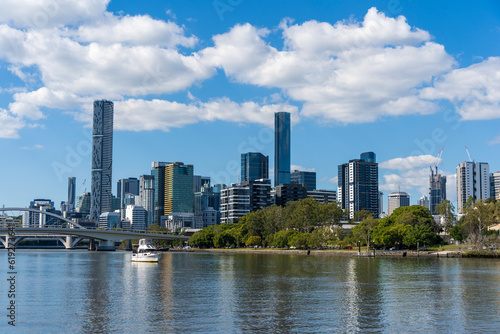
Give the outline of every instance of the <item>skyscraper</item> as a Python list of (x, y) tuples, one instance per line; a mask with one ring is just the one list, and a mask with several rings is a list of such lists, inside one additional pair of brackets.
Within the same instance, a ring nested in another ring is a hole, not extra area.
[(154, 179), (154, 175), (141, 175), (139, 178), (139, 205), (143, 207), (146, 211), (146, 228), (154, 224), (154, 210), (155, 206), (154, 204), (155, 196)]
[(369, 210), (375, 217), (379, 217), (379, 199), (378, 176), (378, 165), (376, 161), (375, 153), (371, 152), (366, 152), (361, 154), (361, 159), (350, 160), (349, 163), (343, 164), (338, 166), (338, 199), (339, 203), (343, 209), (349, 210), (350, 218), (354, 218), (355, 213), (361, 210)]
[(423, 206), (427, 208), (429, 208), (429, 201), (427, 197), (428, 196), (423, 195), (418, 201), (418, 205)]
[(498, 200), (500, 200), (500, 171), (496, 171), (498, 172), (491, 173), (490, 176), (490, 197), (492, 197)]
[(151, 173), (154, 177), (154, 187), (155, 191), (154, 198), (154, 213), (153, 220), (155, 225), (161, 225), (161, 218), (164, 214), (165, 194), (165, 170), (168, 162), (152, 162), (152, 168)]
[(307, 191), (312, 191), (316, 189), (316, 172), (302, 171), (301, 171), (296, 170), (291, 173), (290, 179), (290, 183), (293, 184), (300, 184), (306, 186)]
[[(120, 201), (120, 205), (121, 219), (125, 219), (126, 212), (126, 206), (131, 203), (126, 203), (126, 199), (139, 195), (139, 180), (136, 178), (130, 178), (126, 179), (120, 179), (117, 183), (117, 196)], [(139, 204), (134, 202), (134, 205)], [(129, 195), (135, 195), (133, 196), (127, 196)]]
[(410, 205), (410, 197), (408, 193), (399, 191), (398, 192), (394, 192), (388, 195), (388, 204), (387, 215), (391, 215), (396, 208), (408, 206)]
[(72, 212), (75, 210), (76, 189), (76, 177), (68, 177), (68, 194), (67, 207), (67, 211)]
[(436, 214), (435, 210), (436, 206), (446, 199), (446, 176), (437, 173), (437, 166), (435, 172), (431, 167), (430, 184), (430, 210), (432, 215)]
[(464, 213), (464, 206), (470, 196), (472, 196), (475, 201), (481, 199), (488, 199), (490, 195), (490, 180), (489, 167), (488, 163), (470, 162), (462, 162), (457, 167), (457, 195), (458, 213)]
[(269, 179), (269, 157), (257, 152), (249, 152), (247, 153), (241, 153), (241, 182), (248, 181), (254, 181), (260, 179)]
[(113, 140), (113, 102), (105, 100), (94, 101), (93, 110), (93, 125), (92, 148), (91, 192), (91, 201), (90, 220), (98, 221), (101, 213), (112, 211), (112, 162)]
[(193, 165), (186, 165), (181, 162), (176, 162), (174, 163), (169, 163), (165, 168), (165, 195), (164, 216), (168, 215), (172, 213), (194, 213), (193, 172)]
[(274, 170), (275, 186), (282, 184), (290, 184), (291, 157), (290, 119), (290, 113), (286, 112), (277, 112), (275, 115), (275, 153)]

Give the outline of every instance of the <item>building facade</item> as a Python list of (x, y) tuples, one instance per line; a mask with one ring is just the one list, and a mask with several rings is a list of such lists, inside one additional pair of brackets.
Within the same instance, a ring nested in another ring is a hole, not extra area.
[(474, 162), (462, 162), (457, 167), (457, 194), (458, 214), (464, 214), (464, 206), (471, 195), (475, 202), (480, 199), (487, 200), (490, 196), (490, 176), (488, 163)]
[(290, 183), (293, 184), (301, 184), (305, 186), (306, 186), (307, 191), (312, 191), (316, 189), (316, 172), (304, 171), (300, 171), (296, 170), (290, 173)]
[(301, 184), (281, 184), (275, 188), (274, 200), (275, 204), (281, 206), (285, 206), (287, 202), (293, 201), (297, 201), (303, 199), (307, 197), (307, 190), (305, 186)]
[(165, 194), (164, 215), (168, 215), (174, 212), (179, 213), (193, 213), (194, 211), (193, 173), (193, 165), (186, 165), (181, 162), (168, 163), (165, 169)]
[(99, 227), (102, 228), (110, 229), (121, 228), (121, 218), (119, 213), (117, 212), (104, 212), (106, 213), (102, 213), (99, 219)]
[(75, 210), (76, 206), (76, 177), (68, 177), (68, 199), (66, 203), (66, 210), (63, 211), (73, 212)]
[(498, 172), (491, 173), (490, 176), (490, 197), (492, 197), (496, 199), (496, 200), (500, 200), (500, 171), (496, 171)]
[(323, 204), (332, 203), (336, 201), (337, 201), (337, 195), (336, 191), (319, 190), (315, 190), (313, 191), (307, 191), (307, 197), (310, 197), (315, 199), (319, 202)]
[(275, 115), (275, 152), (274, 169), (275, 187), (281, 184), (290, 184), (291, 157), (291, 148), (290, 113), (286, 112), (277, 112)]
[(155, 191), (154, 198), (154, 209), (153, 220), (155, 225), (161, 225), (161, 218), (164, 214), (165, 194), (165, 174), (166, 166), (170, 163), (166, 162), (152, 162), (152, 167), (151, 174), (154, 178), (154, 187)]
[(139, 205), (143, 207), (146, 211), (146, 228), (154, 224), (155, 195), (154, 180), (154, 175), (141, 175), (139, 178)]
[(396, 208), (409, 206), (410, 204), (410, 197), (408, 193), (399, 191), (397, 192), (393, 192), (388, 195), (388, 204), (387, 215), (391, 215)]
[(362, 210), (370, 211), (374, 217), (379, 217), (379, 198), (378, 175), (378, 165), (376, 161), (375, 153), (371, 152), (366, 152), (361, 154), (360, 159), (351, 160), (347, 163), (338, 166), (338, 200), (342, 209), (348, 210), (351, 220), (356, 213)]
[(418, 201), (418, 205), (423, 206), (429, 209), (429, 207), (430, 203), (428, 198), (426, 197), (428, 196), (423, 195)]
[(90, 219), (98, 222), (101, 213), (112, 211), (112, 168), (113, 134), (113, 102), (105, 100), (94, 101), (93, 108), (93, 124), (92, 147), (91, 191), (91, 198)]
[(145, 230), (146, 228), (146, 210), (141, 206), (131, 205), (127, 205), (126, 209), (126, 213), (125, 220), (130, 223), (130, 230)]
[(139, 196), (139, 180), (136, 178), (129, 178), (125, 179), (120, 179), (117, 183), (117, 195), (120, 201), (120, 205), (121, 219), (125, 219), (125, 214), (126, 206), (131, 204), (135, 206), (135, 196)]
[(251, 211), (250, 194), (250, 187), (241, 185), (233, 184), (231, 187), (223, 189), (221, 192), (221, 203), (220, 205), (221, 223), (234, 223), (238, 222), (238, 219), (242, 217)]
[(257, 152), (249, 152), (247, 153), (241, 153), (241, 182), (250, 181), (254, 181), (260, 179), (269, 179), (269, 157)]
[(435, 215), (436, 214), (435, 210), (436, 206), (446, 199), (446, 180), (447, 182), (446, 176), (437, 173), (437, 166), (435, 172), (431, 167), (430, 184), (430, 208), (431, 214)]

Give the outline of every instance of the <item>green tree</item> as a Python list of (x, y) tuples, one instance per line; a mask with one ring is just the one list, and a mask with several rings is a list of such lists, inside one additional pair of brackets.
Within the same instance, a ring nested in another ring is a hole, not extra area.
[(215, 235), (213, 241), (215, 247), (218, 248), (230, 247), (235, 245), (236, 244), (236, 240), (229, 230), (225, 230), (220, 233)]
[(283, 230), (274, 234), (272, 245), (275, 247), (280, 248), (284, 248), (288, 246), (290, 246), (290, 240), (299, 232), (292, 230)]
[(292, 237), (290, 241), (290, 245), (293, 247), (301, 248), (305, 248), (306, 249), (310, 247), (311, 243), (311, 234), (309, 233), (298, 233)]
[(454, 225), (450, 230), (450, 235), (453, 239), (457, 241), (462, 242), (467, 238), (467, 236), (462, 225)]
[(421, 245), (428, 244), (426, 245), (434, 244), (436, 239), (436, 235), (432, 227), (428, 225), (418, 225), (414, 226), (407, 226), (403, 239), (403, 243), (409, 247), (413, 247), (417, 246), (417, 243)]
[(250, 236), (245, 243), (246, 246), (260, 246), (262, 243), (262, 238), (259, 236)]

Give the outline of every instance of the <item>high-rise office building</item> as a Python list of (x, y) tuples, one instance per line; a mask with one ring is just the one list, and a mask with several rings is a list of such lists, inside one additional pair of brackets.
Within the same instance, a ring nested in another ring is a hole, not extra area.
[(432, 215), (436, 214), (435, 210), (436, 206), (446, 199), (446, 176), (437, 173), (437, 166), (435, 172), (431, 167), (430, 184), (430, 210)]
[(193, 178), (193, 193), (200, 192), (202, 187), (209, 187), (211, 182), (210, 177), (197, 175), (194, 175)]
[(458, 213), (463, 214), (465, 204), (471, 195), (475, 201), (481, 199), (488, 199), (490, 196), (490, 180), (489, 167), (488, 163), (472, 162), (462, 162), (457, 167), (457, 195)]
[(165, 194), (165, 170), (168, 162), (152, 162), (152, 168), (151, 173), (154, 177), (154, 187), (155, 191), (154, 198), (154, 213), (153, 220), (155, 225), (161, 225), (161, 218), (164, 214)]
[(428, 198), (426, 197), (428, 196), (423, 195), (418, 201), (418, 205), (423, 206), (429, 209), (429, 205), (430, 203)]
[(254, 181), (260, 179), (269, 179), (269, 157), (257, 152), (249, 152), (247, 153), (241, 153), (241, 182), (248, 181)]
[(361, 158), (352, 160), (347, 163), (338, 166), (338, 199), (340, 206), (344, 209), (349, 211), (350, 218), (352, 219), (356, 213), (362, 210), (367, 210), (371, 212), (374, 217), (379, 217), (379, 199), (378, 176), (378, 165), (376, 161), (375, 153), (371, 152), (366, 152), (361, 154)]
[(105, 100), (94, 101), (93, 110), (93, 124), (92, 147), (91, 193), (91, 201), (90, 218), (98, 223), (101, 213), (112, 211), (112, 168), (113, 134), (113, 102)]
[(76, 197), (76, 177), (68, 177), (68, 199), (66, 203), (66, 211), (72, 212), (75, 210), (75, 206), (76, 202), (75, 203)]
[(80, 213), (85, 216), (86, 215), (90, 214), (91, 196), (91, 194), (87, 192), (88, 193), (84, 193), (80, 196), (77, 196), (76, 203), (76, 212)]
[(146, 210), (141, 206), (131, 205), (127, 205), (126, 210), (126, 221), (130, 223), (130, 226), (129, 224), (131, 230), (145, 230), (146, 228)]
[(290, 117), (290, 113), (286, 112), (277, 112), (275, 115), (275, 145), (274, 176), (275, 180), (274, 185), (277, 186), (281, 184), (290, 184), (291, 157), (291, 147), (290, 124), (291, 126)]
[(233, 184), (228, 188), (222, 189), (221, 194), (220, 206), (221, 220), (221, 224), (228, 223), (237, 223), (239, 219), (247, 214), (251, 211), (251, 207), (250, 200), (251, 202), (250, 187), (247, 185), (245, 186), (237, 184)]
[(165, 193), (164, 216), (169, 215), (172, 213), (194, 213), (193, 172), (193, 165), (186, 165), (181, 162), (176, 162), (174, 163), (169, 163), (165, 168)]
[(154, 210), (155, 206), (154, 204), (155, 196), (154, 179), (154, 175), (141, 175), (139, 178), (139, 205), (143, 207), (146, 211), (146, 228), (154, 224)]
[[(121, 220), (125, 219), (125, 214), (126, 206), (130, 204), (130, 200), (131, 196), (127, 196), (130, 195), (139, 196), (139, 180), (136, 178), (128, 178), (126, 179), (120, 179), (117, 183), (117, 195), (120, 200)], [(135, 206), (135, 197), (133, 200)]]
[(301, 184), (305, 186), (306, 186), (307, 191), (312, 191), (316, 189), (316, 172), (302, 171), (301, 171), (296, 170), (291, 173), (290, 178), (290, 183), (293, 184)]
[(498, 172), (491, 173), (490, 176), (490, 197), (492, 197), (496, 199), (496, 200), (500, 200), (500, 171), (496, 171)]
[(388, 195), (388, 204), (387, 215), (391, 215), (396, 208), (409, 206), (410, 204), (410, 197), (408, 193), (399, 191), (397, 192), (393, 192)]
[(323, 204), (332, 203), (336, 201), (337, 200), (337, 196), (336, 191), (320, 190), (315, 190), (311, 191), (307, 191), (307, 197), (309, 197), (314, 199)]
[(305, 186), (301, 184), (282, 184), (275, 187), (275, 191), (274, 198), (275, 204), (281, 206), (285, 206), (287, 202), (296, 201), (307, 198), (307, 190)]

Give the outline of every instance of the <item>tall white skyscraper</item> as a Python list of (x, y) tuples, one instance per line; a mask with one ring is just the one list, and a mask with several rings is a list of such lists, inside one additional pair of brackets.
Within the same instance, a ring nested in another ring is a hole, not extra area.
[(496, 171), (498, 172), (491, 173), (490, 176), (490, 197), (492, 197), (498, 200), (500, 200), (500, 171)]
[(146, 211), (146, 228), (153, 224), (155, 203), (155, 199), (154, 176), (152, 175), (141, 175), (139, 179), (139, 203)]
[(93, 125), (92, 148), (91, 192), (91, 201), (90, 218), (98, 222), (101, 213), (112, 211), (112, 161), (113, 139), (113, 102), (105, 100), (94, 101), (93, 112)]
[(457, 195), (458, 213), (464, 213), (464, 206), (470, 196), (472, 196), (474, 200), (487, 199), (490, 197), (490, 176), (488, 163), (474, 162), (463, 162), (457, 166)]

